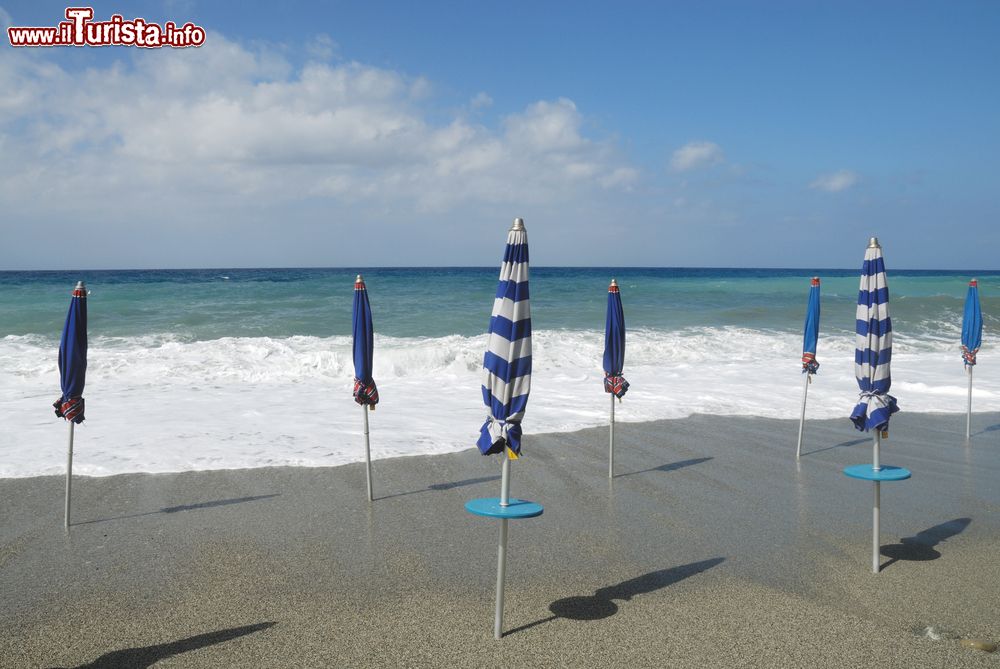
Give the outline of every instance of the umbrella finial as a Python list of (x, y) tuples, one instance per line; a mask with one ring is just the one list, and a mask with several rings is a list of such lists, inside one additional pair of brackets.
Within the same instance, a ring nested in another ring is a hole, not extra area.
[(974, 278), (970, 280), (969, 285), (971, 287), (978, 287), (978, 282), (977, 278)]
[(815, 276), (811, 278), (811, 285), (814, 286), (819, 286), (820, 284), (820, 278)]
[(869, 241), (868, 248), (881, 248), (880, 244), (877, 238), (877, 237), (872, 236)]
[(610, 293), (615, 293), (619, 292), (619, 289), (617, 281), (615, 278), (612, 278), (608, 289)]
[(514, 219), (511, 230), (524, 230), (524, 222), (522, 218), (519, 217)]
[(81, 279), (76, 285), (71, 296), (76, 297), (87, 297), (87, 290), (84, 282)]

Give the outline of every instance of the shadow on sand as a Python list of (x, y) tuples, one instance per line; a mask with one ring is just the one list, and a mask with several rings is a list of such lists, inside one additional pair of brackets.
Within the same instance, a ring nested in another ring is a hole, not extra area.
[(211, 632), (157, 645), (135, 648), (128, 648), (107, 653), (88, 664), (81, 665), (75, 669), (145, 669), (164, 659), (189, 651), (224, 642), (275, 626), (275, 622), (265, 622), (256, 624)]
[(636, 596), (653, 592), (705, 571), (723, 562), (725, 558), (719, 557), (648, 573), (621, 583), (598, 589), (592, 596), (576, 596), (564, 598), (551, 603), (548, 609), (553, 615), (505, 632), (504, 636), (523, 631), (559, 618), (581, 621), (587, 621), (607, 618), (618, 612), (618, 606), (613, 600), (629, 601)]
[(396, 497), (424, 493), (431, 491), (443, 491), (476, 484), (500, 480), (501, 476), (490, 476), (484, 477), (474, 478), (451, 482), (447, 482), (432, 484), (423, 489), (406, 492), (398, 493), (377, 497), (376, 500), (390, 499)]
[(801, 455), (804, 456), (813, 454), (836, 448), (850, 447), (866, 443), (871, 443), (871, 439), (867, 438), (862, 438), (860, 439), (856, 439), (843, 442), (830, 446), (825, 447), (802, 453)]
[(72, 526), (84, 525), (146, 516), (160, 514), (169, 514), (188, 511), (229, 505), (272, 498), (280, 495), (280, 493), (252, 496), (219, 500), (162, 508), (156, 511), (147, 512), (100, 519), (77, 522), (71, 523)]
[(713, 457), (703, 457), (668, 463), (655, 467), (628, 473), (618, 474), (613, 478), (618, 478), (646, 473), (656, 471), (667, 472), (702, 463), (713, 459)]
[(959, 518), (933, 526), (920, 532), (915, 536), (902, 538), (899, 544), (892, 544), (881, 547), (881, 554), (891, 559), (881, 566), (881, 570), (898, 561), (926, 561), (938, 559), (942, 555), (933, 547), (938, 544), (964, 531), (971, 522), (971, 518)]

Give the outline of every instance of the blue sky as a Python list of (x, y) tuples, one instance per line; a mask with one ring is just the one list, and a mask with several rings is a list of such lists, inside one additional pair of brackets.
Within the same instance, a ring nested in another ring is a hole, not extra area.
[[(200, 49), (73, 48), (0, 50), (0, 269), (247, 266), (493, 265), (511, 218), (525, 217), (536, 265), (588, 265), (848, 267), (859, 265), (868, 236), (879, 235), (890, 267), (996, 269), (1000, 240), (1000, 94), (995, 83), (1000, 57), (1000, 4), (993, 2), (789, 2), (591, 3), (355, 2), (269, 4), (177, 1), (94, 3), (97, 20), (117, 13), (158, 23), (191, 21), (209, 30)], [(66, 4), (0, 1), (0, 25), (56, 25)]]

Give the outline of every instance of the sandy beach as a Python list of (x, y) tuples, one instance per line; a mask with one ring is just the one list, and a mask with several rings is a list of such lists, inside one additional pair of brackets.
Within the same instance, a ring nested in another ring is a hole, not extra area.
[[(801, 462), (794, 461), (797, 421), (701, 415), (679, 420), (617, 425), (616, 478), (607, 480), (607, 429), (524, 437), (524, 458), (513, 465), (512, 494), (544, 504), (543, 517), (511, 523), (504, 639), (492, 639), (497, 523), (464, 512), (465, 500), (499, 494), (499, 461), (474, 452), (375, 461), (375, 503), (366, 502), (363, 464), (324, 468), (276, 468), (75, 479), (73, 527), (67, 536), (62, 526), (63, 478), (0, 479), (0, 667), (420, 667), (424, 666), (837, 667), (999, 666), (1000, 655), (963, 648), (955, 637), (1000, 641), (1000, 558), (999, 413), (975, 414), (971, 444), (964, 444), (964, 416), (900, 413), (884, 446), (882, 462), (911, 468), (913, 480), (882, 486), (882, 573), (870, 573), (871, 485), (842, 476), (843, 466), (871, 461), (871, 441), (846, 419), (809, 422)], [(930, 625), (946, 637), (936, 642), (921, 633)]]

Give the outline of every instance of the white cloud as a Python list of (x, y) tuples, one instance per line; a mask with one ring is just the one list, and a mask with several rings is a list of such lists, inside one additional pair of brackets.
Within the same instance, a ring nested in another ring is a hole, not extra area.
[(312, 58), (316, 60), (325, 61), (329, 60), (339, 51), (339, 46), (328, 34), (318, 34), (306, 44), (306, 53)]
[(844, 169), (831, 173), (821, 175), (808, 185), (812, 189), (820, 190), (828, 192), (841, 192), (855, 185), (859, 180), (859, 175), (853, 171)]
[(705, 168), (715, 165), (724, 161), (724, 152), (718, 144), (707, 141), (692, 141), (673, 152), (671, 159), (671, 169), (676, 172), (682, 172)]
[(472, 109), (480, 109), (487, 108), (493, 105), (494, 101), (491, 96), (484, 92), (480, 92), (475, 96), (473, 97), (469, 104)]
[[(467, 203), (570, 203), (595, 190), (626, 189), (639, 178), (612, 141), (590, 139), (583, 134), (583, 117), (571, 100), (539, 101), (505, 117), (499, 127), (486, 127), (457, 115), (443, 120), (433, 105), (431, 82), (395, 71), (353, 62), (329, 63), (313, 61), (298, 70), (272, 51), (252, 50), (211, 32), (204, 48), (131, 53), (108, 67), (70, 72), (34, 54), (6, 53), (0, 60), (0, 87), (13, 93), (0, 100), (0, 133), (6, 148), (0, 159), (0, 199), (26, 207), (70, 210), (92, 201), (148, 207), (158, 198), (183, 206), (232, 202), (266, 205), (309, 198), (440, 212)], [(473, 99), (473, 107), (493, 102), (482, 92)]]

